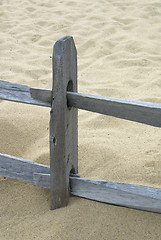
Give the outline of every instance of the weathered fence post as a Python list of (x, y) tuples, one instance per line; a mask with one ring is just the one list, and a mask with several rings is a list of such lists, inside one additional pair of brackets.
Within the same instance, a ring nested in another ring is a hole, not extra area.
[(67, 91), (72, 91), (77, 92), (77, 54), (74, 42), (72, 37), (68, 36), (57, 41), (54, 46), (53, 51), (53, 57), (52, 61), (53, 67), (53, 81), (52, 98), (53, 96), (52, 105), (50, 119), (50, 174), (51, 205), (51, 209), (59, 208), (67, 205), (68, 203), (70, 191), (69, 186), (69, 177), (70, 173), (77, 173), (78, 169), (78, 135), (77, 130), (78, 114), (76, 108), (69, 108), (68, 106), (66, 94)]

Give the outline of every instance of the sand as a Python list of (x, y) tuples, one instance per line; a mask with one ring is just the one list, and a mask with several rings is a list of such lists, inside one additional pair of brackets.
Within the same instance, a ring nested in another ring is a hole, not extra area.
[[(52, 67), (51, 62), (52, 48), (55, 41), (64, 36), (70, 35), (74, 38), (78, 53), (78, 78), (79, 92), (114, 97), (161, 103), (161, 33), (160, 29), (161, 15), (161, 4), (159, 0), (123, 0), (98, 0), (47, 1), (33, 0), (9, 0), (0, 2), (0, 79), (42, 88), (52, 88)], [(53, 211), (49, 211), (50, 199), (50, 191), (34, 187), (32, 184), (0, 177), (0, 239), (23, 240), (40, 239), (44, 240), (61, 239), (98, 240), (102, 239), (119, 240), (161, 239), (161, 215), (157, 214), (124, 208), (96, 202), (75, 197), (71, 197), (68, 207)], [(139, 184), (155, 187), (161, 187), (161, 129), (84, 111), (79, 111), (79, 173), (82, 177)], [(49, 109), (40, 107), (4, 101), (0, 101), (0, 152), (24, 158), (44, 164), (49, 165)]]

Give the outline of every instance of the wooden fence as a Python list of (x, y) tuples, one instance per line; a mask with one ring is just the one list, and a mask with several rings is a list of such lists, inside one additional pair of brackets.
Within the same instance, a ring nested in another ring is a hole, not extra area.
[(70, 194), (81, 197), (103, 202), (132, 208), (161, 213), (161, 189), (130, 184), (102, 181), (97, 181), (85, 179), (77, 175), (78, 169), (78, 117), (77, 108), (82, 109), (132, 121), (150, 125), (156, 127), (161, 127), (161, 104), (152, 103), (137, 101), (126, 100), (114, 98), (89, 95), (85, 94), (77, 93), (77, 55), (75, 45), (72, 37), (68, 36), (56, 42), (53, 49), (53, 86), (52, 90), (32, 88), (30, 87), (5, 81), (0, 81), (0, 99), (13, 101), (49, 107), (51, 108), (50, 115), (50, 167), (26, 160), (4, 154), (0, 154), (0, 175), (5, 177), (17, 179), (25, 181), (33, 182), (34, 185), (50, 189), (51, 193), (51, 209), (59, 208), (67, 205)]

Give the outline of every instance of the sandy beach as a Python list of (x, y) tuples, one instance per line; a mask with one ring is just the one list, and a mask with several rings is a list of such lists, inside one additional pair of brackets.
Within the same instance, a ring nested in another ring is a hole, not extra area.
[[(0, 4), (0, 27), (1, 31), (0, 46), (0, 79), (39, 88), (52, 88), (52, 51), (54, 43), (59, 39), (67, 35), (73, 36), (78, 54), (78, 91), (82, 93), (136, 100), (161, 103), (161, 31), (160, 27), (161, 17), (161, 2), (157, 0), (121, 0), (78, 0), (63, 0), (53, 1), (29, 0), (19, 1), (3, 0)], [(76, 197), (71, 197), (68, 207), (52, 211), (50, 209), (50, 194), (49, 190), (38, 188), (29, 183), (0, 177), (0, 240), (33, 240), (66, 240), (70, 239), (79, 240), (146, 240), (150, 239), (157, 240), (161, 239), (161, 214), (135, 210), (92, 201)], [(130, 183), (161, 188), (161, 129), (150, 126), (79, 110), (79, 175), (86, 178)], [(0, 152), (49, 165), (49, 127), (50, 109), (47, 108), (0, 100)]]

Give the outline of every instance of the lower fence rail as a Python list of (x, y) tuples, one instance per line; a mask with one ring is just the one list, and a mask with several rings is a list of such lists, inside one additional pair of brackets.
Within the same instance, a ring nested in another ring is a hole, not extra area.
[[(161, 189), (159, 188), (148, 187), (140, 185), (129, 184), (125, 183), (121, 183), (106, 181), (99, 181), (86, 179), (74, 174), (69, 175), (70, 185), (70, 191), (71, 195), (77, 196), (88, 199), (110, 204), (122, 206), (136, 209), (149, 211), (159, 213), (161, 213)], [(31, 182), (36, 186), (44, 188), (50, 189), (50, 167), (45, 165), (4, 154), (0, 154), (0, 175), (4, 177), (16, 179), (24, 181)]]

